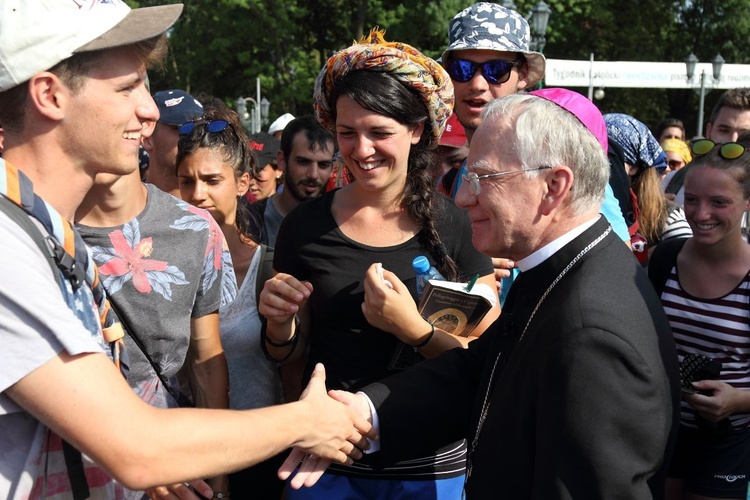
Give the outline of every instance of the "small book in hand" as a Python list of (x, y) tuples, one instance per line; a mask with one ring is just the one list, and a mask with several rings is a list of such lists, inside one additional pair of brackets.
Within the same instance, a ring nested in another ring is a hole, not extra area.
[[(417, 306), (422, 317), (439, 329), (457, 336), (468, 337), (476, 327), (497, 302), (498, 298), (496, 290), (491, 287), (481, 283), (472, 286), (468, 284), (441, 280), (430, 280), (426, 285)], [(400, 343), (389, 365), (389, 370), (403, 370), (415, 364), (424, 359), (422, 355), (410, 346)]]
[(481, 283), (476, 284), (469, 289), (466, 283), (461, 283), (439, 280), (429, 280), (418, 303), (418, 310), (423, 317), (437, 328), (457, 336), (468, 337), (490, 310), (494, 307), (498, 300), (497, 291), (488, 285)]

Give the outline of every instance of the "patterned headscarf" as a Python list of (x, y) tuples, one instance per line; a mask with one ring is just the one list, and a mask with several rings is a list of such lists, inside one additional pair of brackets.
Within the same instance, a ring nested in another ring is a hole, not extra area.
[(678, 154), (683, 160), (686, 165), (692, 161), (692, 156), (688, 144), (683, 140), (674, 138), (670, 138), (663, 141), (661, 145), (663, 150), (666, 152), (673, 152)]
[(608, 136), (624, 150), (624, 161), (633, 165), (640, 169), (652, 167), (664, 170), (667, 166), (665, 153), (646, 125), (631, 116), (620, 113), (610, 113), (604, 115)]
[(373, 28), (369, 35), (353, 45), (334, 54), (327, 62), (317, 77), (314, 94), (314, 107), (317, 119), (326, 128), (335, 133), (335, 125), (329, 101), (330, 95), (337, 83), (352, 71), (363, 70), (385, 72), (396, 78), (401, 83), (415, 90), (421, 97), (429, 112), (432, 134), (431, 143), (436, 144), (452, 111), (454, 102), (454, 91), (452, 81), (443, 67), (411, 46), (401, 42), (385, 42), (384, 32)]

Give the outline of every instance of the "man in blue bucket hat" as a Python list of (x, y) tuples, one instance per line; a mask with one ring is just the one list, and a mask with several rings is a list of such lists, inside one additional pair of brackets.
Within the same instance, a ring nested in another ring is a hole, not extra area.
[[(521, 92), (536, 86), (544, 78), (546, 59), (541, 53), (530, 50), (530, 30), (528, 22), (517, 12), (497, 4), (488, 2), (478, 2), (456, 14), (449, 24), (449, 44), (442, 56), (442, 63), (453, 80), (455, 95), (454, 112), (463, 126), (470, 145), (475, 131), (482, 121), (482, 110), (494, 99)], [(627, 241), (629, 236), (619, 205), (610, 187), (607, 188), (601, 212), (609, 221), (620, 238)], [(517, 270), (512, 259), (494, 258), (493, 263), (497, 280), (502, 282), (500, 297), (503, 302)], [(466, 173), (467, 165), (465, 161), (461, 168), (449, 171), (440, 182), (444, 193), (454, 199)]]

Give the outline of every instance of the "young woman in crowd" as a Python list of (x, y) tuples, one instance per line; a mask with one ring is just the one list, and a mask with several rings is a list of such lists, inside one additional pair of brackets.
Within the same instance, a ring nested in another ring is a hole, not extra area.
[(280, 147), (280, 141), (273, 136), (264, 132), (260, 132), (249, 137), (251, 148), (256, 156), (257, 160), (251, 173), (248, 194), (250, 201), (256, 201), (267, 198), (277, 193), (280, 187), (283, 186), (283, 173), (279, 168), (276, 157), (277, 152)]
[(669, 500), (720, 498), (745, 499), (750, 475), (750, 315), (750, 247), (741, 233), (741, 220), (745, 211), (750, 210), (750, 137), (746, 136), (738, 143), (716, 144), (706, 139), (693, 145), (693, 154), (702, 154), (694, 159), (685, 179), (685, 214), (694, 234), (692, 238), (665, 242), (656, 248), (648, 272), (658, 291), (671, 325), (681, 362), (690, 355), (704, 356), (717, 362), (712, 378), (691, 384), (683, 382), (683, 403), (677, 444), (671, 464), (667, 491)]
[(667, 167), (664, 173), (665, 175), (678, 170), (684, 167), (692, 161), (692, 156), (689, 145), (684, 141), (680, 139), (666, 139), (660, 143), (660, 144), (666, 155)]
[[(376, 264), (383, 264), (385, 279), (400, 290), (406, 286), (416, 300), (416, 282), (411, 260), (422, 254), (448, 279), (465, 281), (479, 273), (479, 281), (495, 288), (494, 275), (490, 259), (473, 249), (469, 219), (450, 200), (436, 192), (432, 180), (433, 152), (453, 105), (452, 81), (441, 66), (406, 44), (385, 42), (380, 32), (372, 31), (368, 38), (332, 56), (319, 75), (315, 90), (315, 109), (319, 122), (336, 133), (342, 159), (354, 179), (349, 185), (302, 205), (286, 217), (278, 234), (274, 266), (279, 273), (267, 283), (261, 295), (260, 311), (269, 319), (265, 342), (270, 356), (281, 361), (303, 356), (309, 350), (306, 378), (317, 361), (325, 364), (328, 388), (354, 391), (400, 369), (399, 353), (429, 357), (470, 341), (436, 329), (419, 315), (414, 301), (394, 300)], [(460, 498), (465, 468), (465, 443), (460, 443), (385, 469), (374, 468), (366, 459), (349, 467), (331, 467), (313, 488), (287, 489), (288, 498), (427, 498)], [(495, 307), (473, 334), (479, 335), (500, 312)]]
[[(660, 187), (660, 170), (664, 170), (667, 166), (665, 153), (646, 125), (631, 116), (620, 113), (604, 114), (609, 139), (618, 145), (623, 153), (623, 160), (630, 182), (632, 192), (636, 199), (636, 220), (639, 226), (637, 232), (646, 239), (645, 246), (640, 252), (643, 256), (642, 263), (648, 258), (647, 249), (653, 249), (661, 240), (678, 237), (686, 237), (690, 235), (690, 230), (681, 208), (668, 204)], [(639, 250), (633, 242), (633, 248), (638, 256)]]
[[(224, 106), (207, 106), (203, 119), (180, 126), (181, 135), (178, 145), (177, 168), (181, 196), (188, 203), (208, 210), (222, 229), (229, 248), (237, 280), (238, 294), (233, 303), (220, 307), (220, 332), (229, 372), (230, 384), (230, 409), (250, 409), (282, 403), (281, 379), (276, 364), (266, 359), (260, 347), (261, 320), (258, 314), (256, 294), (257, 280), (265, 280), (271, 276), (263, 276), (262, 257), (267, 249), (257, 243), (249, 225), (250, 214), (245, 197), (256, 162), (247, 138), (235, 113)], [(276, 472), (284, 457), (280, 456), (229, 476), (230, 492), (239, 499), (253, 496), (260, 490), (269, 498), (280, 498), (284, 483), (277, 478)]]

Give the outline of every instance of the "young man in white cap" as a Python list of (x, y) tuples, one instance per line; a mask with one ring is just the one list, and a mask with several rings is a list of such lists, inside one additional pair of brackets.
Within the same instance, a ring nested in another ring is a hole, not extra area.
[(147, 181), (167, 193), (179, 198), (180, 194), (176, 170), (177, 145), (179, 140), (178, 127), (184, 123), (200, 119), (204, 113), (202, 103), (186, 92), (177, 89), (157, 92), (152, 96), (159, 110), (159, 120), (155, 123), (153, 132), (150, 136), (142, 138), (142, 143), (149, 155), (149, 167)]
[[(183, 498), (197, 498), (187, 481), (206, 497), (214, 494), (199, 478), (211, 477), (245, 467), (299, 442), (316, 455), (346, 461), (347, 455), (358, 456), (362, 433), (370, 428), (325, 395), (323, 370), (318, 370), (300, 403), (247, 412), (189, 409), (167, 410), (151, 407), (136, 396), (106, 354), (100, 319), (107, 319), (107, 334), (116, 329), (109, 318), (94, 264), (70, 222), (79, 204), (99, 173), (125, 175), (137, 169), (137, 153), (144, 124), (158, 120), (157, 109), (144, 84), (147, 64), (160, 60), (166, 39), (163, 35), (183, 10), (180, 4), (132, 10), (119, 0), (3, 0), (0, 4), (0, 118), (4, 131), (4, 157), (0, 162), (0, 238), (3, 242), (3, 257), (0, 261), (0, 460), (0, 498), (52, 497), (67, 498), (119, 498), (120, 483), (137, 490), (172, 483), (171, 491)], [(85, 453), (75, 458), (75, 449), (61, 445), (61, 438)], [(163, 487), (156, 493), (168, 495)]]
[(295, 119), (294, 115), (290, 113), (285, 113), (278, 118), (269, 126), (268, 134), (273, 135), (276, 139), (280, 140), (284, 129), (288, 123)]

